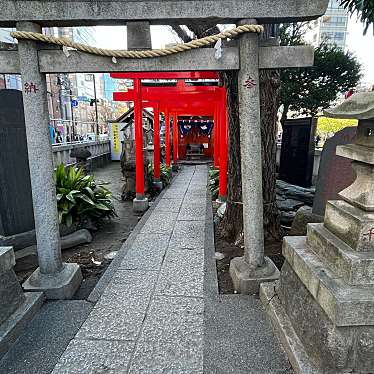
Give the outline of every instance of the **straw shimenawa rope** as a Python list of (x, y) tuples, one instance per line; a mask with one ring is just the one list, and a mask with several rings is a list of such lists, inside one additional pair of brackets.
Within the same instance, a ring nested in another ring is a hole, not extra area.
[(166, 56), (210, 45), (222, 39), (234, 38), (243, 33), (261, 33), (265, 29), (260, 25), (252, 25), (248, 24), (236, 27), (233, 29), (224, 31), (218, 34), (190, 41), (190, 42), (169, 47), (162, 49), (136, 51), (120, 50), (114, 50), (98, 48), (79, 43), (76, 43), (66, 38), (61, 38), (44, 35), (39, 33), (20, 31), (15, 31), (11, 33), (11, 36), (19, 40), (21, 39), (38, 41), (67, 47), (70, 47), (79, 51), (97, 55), (118, 58), (132, 58), (139, 59)]

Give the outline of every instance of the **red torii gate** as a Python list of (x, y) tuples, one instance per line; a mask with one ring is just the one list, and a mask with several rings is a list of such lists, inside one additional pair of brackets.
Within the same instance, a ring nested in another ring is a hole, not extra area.
[[(112, 73), (110, 77), (120, 79), (132, 79), (134, 83), (134, 89), (127, 92), (113, 92), (114, 101), (134, 101), (134, 118), (136, 153), (136, 200), (145, 201), (144, 192), (144, 162), (143, 155), (142, 110), (144, 106), (153, 107), (154, 113), (154, 177), (157, 182), (160, 178), (160, 128), (159, 115), (160, 111), (164, 112), (166, 131), (166, 164), (170, 167), (170, 115), (173, 115), (173, 162), (177, 165), (178, 153), (178, 115), (203, 116), (212, 116), (214, 120), (214, 166), (220, 168), (219, 198), (225, 200), (227, 193), (227, 120), (226, 91), (224, 87), (214, 86), (186, 86), (184, 79), (218, 79), (218, 72), (169, 72), (119, 73)], [(177, 79), (177, 86), (160, 86), (156, 87), (142, 86), (141, 79)]]

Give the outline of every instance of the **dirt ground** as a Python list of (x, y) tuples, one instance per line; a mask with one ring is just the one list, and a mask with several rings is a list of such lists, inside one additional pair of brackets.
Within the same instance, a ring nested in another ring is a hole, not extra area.
[[(243, 247), (227, 241), (223, 238), (220, 229), (215, 226), (215, 246), (216, 252), (222, 253), (225, 257), (221, 260), (216, 260), (218, 281), (219, 285), (219, 292), (222, 294), (233, 294), (234, 290), (231, 278), (229, 274), (229, 267), (231, 258), (243, 256), (244, 251)], [(270, 242), (265, 243), (265, 255), (271, 258), (279, 270), (283, 266), (284, 258), (281, 253), (282, 241)]]
[[(97, 183), (101, 183), (113, 193), (113, 202), (118, 216), (109, 221), (104, 222), (97, 232), (93, 232), (93, 242), (77, 246), (69, 249), (63, 250), (62, 254), (64, 262), (75, 262), (80, 265), (84, 279), (80, 288), (75, 296), (75, 299), (86, 299), (117, 252), (120, 248), (122, 244), (128, 237), (138, 222), (140, 218), (132, 212), (132, 201), (121, 201), (121, 190), (123, 181), (119, 162), (112, 162), (105, 167), (95, 170), (93, 174)], [(17, 261), (15, 268), (18, 278), (21, 282), (27, 278), (37, 267), (37, 255), (30, 255)]]

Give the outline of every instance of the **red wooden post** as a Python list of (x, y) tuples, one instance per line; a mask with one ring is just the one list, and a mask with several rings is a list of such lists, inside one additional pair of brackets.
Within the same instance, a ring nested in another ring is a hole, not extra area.
[(165, 154), (166, 162), (166, 166), (169, 167), (170, 167), (171, 163), (170, 150), (170, 122), (169, 111), (166, 107), (164, 114), (165, 116), (165, 150), (166, 156)]
[(136, 157), (136, 197), (141, 200), (144, 196), (144, 169), (143, 146), (143, 132), (142, 107), (141, 84), (141, 80), (137, 78), (134, 81), (134, 89), (135, 93), (134, 102), (134, 117), (135, 135)]
[(218, 103), (215, 107), (214, 112), (214, 134), (213, 132), (214, 140), (214, 167), (217, 168), (219, 167), (220, 147), (219, 135), (220, 131), (219, 120), (219, 105)]
[(176, 167), (177, 164), (178, 156), (178, 117), (177, 113), (173, 113), (173, 163)]
[(228, 136), (228, 130), (226, 100), (226, 95), (224, 91), (223, 95), (220, 113), (220, 130), (221, 128), (220, 135), (220, 164), (219, 193), (219, 200), (225, 201), (227, 197), (227, 171), (228, 149), (228, 144), (227, 140)]
[(156, 103), (154, 106), (154, 159), (154, 177), (155, 181), (159, 181), (160, 179), (160, 131), (159, 110), (159, 104)]

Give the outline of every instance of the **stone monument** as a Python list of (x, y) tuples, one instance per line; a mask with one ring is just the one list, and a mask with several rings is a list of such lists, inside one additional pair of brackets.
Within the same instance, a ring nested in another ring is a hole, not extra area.
[(337, 154), (352, 160), (352, 166), (357, 175), (355, 182), (340, 193), (341, 200), (335, 200), (327, 202), (324, 223), (319, 224), (309, 224), (307, 237), (286, 237), (283, 244), (283, 253), (286, 260), (282, 269), (279, 283), (261, 285), (261, 296), (284, 343), (291, 362), (298, 373), (374, 373), (374, 172), (374, 92), (366, 92), (354, 95), (336, 108), (325, 112), (329, 117), (340, 118), (353, 118), (359, 120), (356, 138), (354, 144), (337, 146)]
[(354, 182), (355, 174), (351, 167), (349, 159), (336, 155), (336, 146), (353, 143), (356, 135), (356, 127), (346, 127), (325, 142), (321, 156), (318, 175), (318, 179), (316, 185), (316, 192), (313, 204), (313, 213), (324, 216), (326, 204), (328, 200), (335, 200), (339, 199), (338, 193)]
[(43, 294), (39, 292), (23, 293), (22, 289), (13, 270), (15, 263), (15, 257), (12, 247), (0, 247), (0, 335), (0, 359), (7, 351), (12, 343), (17, 339), (25, 324), (31, 319), (42, 304), (44, 298)]

